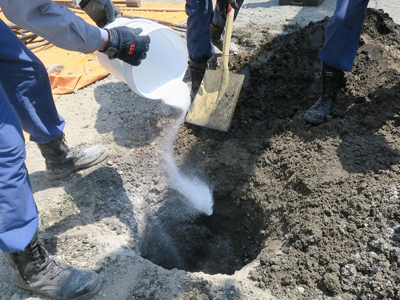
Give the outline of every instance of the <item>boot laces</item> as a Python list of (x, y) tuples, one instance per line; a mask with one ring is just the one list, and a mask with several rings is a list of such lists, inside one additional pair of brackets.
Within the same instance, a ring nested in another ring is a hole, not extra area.
[(325, 104), (327, 100), (324, 101), (325, 97), (322, 97), (318, 99), (313, 106), (314, 109), (317, 109), (321, 107), (322, 105), (323, 107), (324, 102)]
[[(60, 139), (55, 140), (55, 143), (59, 143), (60, 147), (61, 146), (66, 149), (67, 152), (69, 148), (68, 147), (67, 142), (65, 136), (65, 135), (63, 132), (60, 138)], [(54, 145), (57, 146), (58, 146), (58, 145)]]
[(38, 240), (29, 246), (29, 255), (31, 259), (32, 263), (32, 265), (38, 269), (42, 269), (46, 267), (48, 263), (48, 253), (43, 244), (41, 240)]
[(325, 79), (324, 81), (323, 79), (323, 87), (322, 96), (318, 104), (318, 108), (319, 107), (328, 103), (331, 101), (335, 101), (337, 90), (342, 80), (342, 74), (339, 73), (339, 71), (336, 75), (334, 72), (330, 71), (325, 71), (324, 75)]
[(68, 153), (69, 149), (69, 148), (66, 141), (65, 135), (63, 132), (62, 135), (58, 138), (48, 142), (40, 144), (38, 144), (40, 149), (41, 148), (45, 150), (44, 151), (52, 153), (49, 155), (54, 156), (59, 156)]
[(50, 278), (52, 280), (57, 277), (59, 282), (62, 277), (62, 274), (65, 270), (57, 260), (53, 258), (53, 259), (50, 258), (47, 251), (44, 246), (42, 241), (39, 240), (33, 244), (30, 248), (30, 257), (32, 261), (32, 265), (36, 268), (37, 272), (45, 271), (43, 273), (44, 276), (50, 272), (51, 275)]

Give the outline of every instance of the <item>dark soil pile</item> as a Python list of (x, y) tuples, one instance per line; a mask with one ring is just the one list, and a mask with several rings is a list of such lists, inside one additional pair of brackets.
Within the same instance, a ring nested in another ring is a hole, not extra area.
[[(235, 57), (232, 69), (247, 74), (230, 131), (225, 133), (186, 124), (180, 131), (175, 148), (178, 157), (184, 158), (186, 165), (198, 166), (201, 158), (201, 164), (214, 188), (215, 214), (223, 214), (224, 206), (218, 205), (222, 201), (234, 206), (245, 214), (226, 214), (232, 221), (224, 230), (241, 239), (232, 249), (232, 257), (240, 258), (242, 265), (254, 259), (259, 260), (260, 265), (250, 276), (264, 289), (269, 289), (279, 299), (320, 299), (331, 296), (347, 299), (400, 299), (400, 203), (398, 198), (400, 191), (399, 145), (400, 101), (400, 28), (382, 11), (368, 10), (353, 71), (347, 73), (347, 84), (339, 94), (335, 112), (328, 122), (319, 126), (308, 125), (303, 119), (304, 112), (318, 99), (320, 88), (320, 72), (322, 64), (317, 55), (323, 44), (325, 29), (328, 19), (300, 28), (289, 28), (289, 34), (275, 37), (257, 28), (253, 30), (264, 33), (260, 45), (255, 45), (248, 33), (238, 31), (236, 35), (241, 47), (248, 49)], [(212, 231), (201, 238), (205, 241), (214, 235)], [(241, 265), (230, 263), (235, 267), (228, 272), (236, 271)]]

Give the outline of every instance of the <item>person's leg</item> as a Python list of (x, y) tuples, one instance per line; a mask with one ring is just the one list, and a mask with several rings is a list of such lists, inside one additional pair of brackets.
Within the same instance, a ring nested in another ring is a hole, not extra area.
[[(19, 287), (44, 294), (59, 299), (76, 299), (83, 296), (92, 296), (98, 292), (101, 286), (101, 279), (99, 275), (91, 271), (72, 267), (67, 265), (56, 258), (48, 255), (42, 243), (37, 235), (38, 225), (38, 215), (25, 162), (25, 143), (20, 122), (0, 82), (0, 248), (5, 255), (12, 268), (12, 281)], [(80, 278), (79, 282), (75, 278)]]
[(65, 124), (64, 119), (58, 114), (52, 97), (50, 84), (47, 72), (45, 68), (38, 58), (30, 51), (25, 46), (9, 28), (5, 23), (0, 20), (0, 29), (2, 33), (0, 40), (0, 46), (2, 50), (0, 56), (0, 80), (9, 99), (17, 114), (24, 131), (30, 134), (30, 139), (37, 143), (42, 143), (50, 141), (60, 137), (63, 131)]
[(326, 33), (323, 47), (320, 52), (319, 56), (321, 60), (331, 67), (343, 71), (351, 71), (358, 47), (363, 23), (369, 0), (338, 0), (336, 8), (333, 16), (326, 28)]
[(52, 95), (50, 83), (46, 69), (42, 63), (17, 37), (4, 22), (0, 20), (0, 29), (2, 33), (0, 39), (0, 46), (2, 50), (0, 54), (0, 80), (11, 104), (14, 108), (24, 131), (30, 134), (30, 140), (37, 143), (46, 161), (46, 176), (49, 180), (62, 179), (76, 170), (89, 167), (107, 158), (108, 151), (104, 146), (98, 145), (85, 150), (85, 151), (69, 149), (64, 140), (63, 130), (66, 122), (58, 113)]
[[(220, 14), (220, 10), (218, 5), (216, 5), (213, 14), (212, 22), (210, 26), (211, 34), (211, 40), (214, 46), (216, 47), (221, 51), (222, 51), (223, 45), (223, 36), (222, 34), (224, 30), (225, 25), (225, 21)], [(236, 2), (238, 6), (239, 9), (235, 11), (234, 16), (234, 20), (235, 20), (244, 1), (245, 0), (237, 0)], [(236, 45), (232, 42), (231, 43), (230, 48), (230, 52), (236, 52), (238, 49)]]
[(358, 47), (362, 26), (369, 0), (338, 0), (336, 9), (334, 15), (328, 24), (326, 30), (326, 35), (323, 47), (320, 52), (320, 58), (323, 62), (322, 75), (322, 92), (320, 97), (308, 111), (304, 114), (304, 119), (311, 124), (318, 125), (324, 123), (327, 117), (333, 113), (336, 100), (337, 93), (343, 82), (344, 78), (344, 71), (351, 70)]
[(38, 228), (38, 216), (25, 163), (25, 148), (24, 139), (20, 123), (0, 83), (0, 249), (5, 252), (11, 252), (22, 251), (28, 245)]
[[(225, 25), (225, 21), (222, 17), (220, 13), (220, 10), (218, 5), (216, 5), (213, 14), (212, 23), (216, 25), (217, 26), (224, 27)], [(236, 2), (238, 6), (239, 9), (234, 11), (234, 20), (236, 20), (238, 14), (240, 9), (244, 2), (244, 0), (237, 0)]]
[(211, 22), (213, 9), (213, 5), (211, 0), (187, 0), (186, 3), (185, 9), (188, 16), (187, 21), (187, 43), (189, 58), (197, 62), (207, 61), (214, 53), (214, 49), (211, 43), (210, 38), (210, 32), (209, 27)]
[(192, 83), (191, 92), (192, 99), (194, 98), (199, 88), (207, 66), (207, 61), (211, 58), (214, 53), (214, 48), (211, 42), (210, 33), (210, 27), (213, 9), (213, 5), (211, 0), (187, 0), (185, 9), (188, 16), (187, 23), (187, 44), (189, 56), (189, 70)]

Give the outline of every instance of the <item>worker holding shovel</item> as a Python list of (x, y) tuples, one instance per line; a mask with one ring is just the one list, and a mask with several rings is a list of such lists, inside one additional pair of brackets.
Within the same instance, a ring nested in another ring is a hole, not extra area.
[[(70, 266), (48, 254), (37, 234), (38, 226), (38, 215), (25, 162), (25, 145), (23, 130), (30, 134), (30, 140), (37, 143), (46, 162), (46, 175), (50, 180), (64, 177), (75, 170), (91, 166), (105, 159), (108, 151), (104, 146), (98, 145), (85, 150), (69, 149), (65, 142), (63, 131), (65, 122), (56, 109), (46, 68), (12, 31), (7, 24), (0, 20), (0, 201), (0, 248), (4, 253), (12, 268), (12, 280), (18, 286), (57, 299), (88, 299), (100, 290), (102, 280), (99, 275), (91, 271)], [(97, 50), (102, 51), (112, 59), (120, 59), (132, 65), (139, 65), (149, 49), (150, 38), (146, 36), (138, 36), (139, 31), (125, 27), (116, 27), (110, 30), (101, 29), (87, 23), (65, 7), (61, 7), (50, 0), (33, 1), (29, 0), (0, 0), (0, 6), (7, 18), (19, 26), (43, 37), (58, 46), (70, 50), (91, 53)], [(86, 12), (96, 23), (104, 19), (105, 7), (111, 8), (110, 0), (91, 0), (86, 2)], [(113, 18), (113, 10), (107, 17)], [(97, 5), (91, 5), (91, 1)]]
[(189, 68), (191, 80), (191, 98), (193, 100), (199, 88), (207, 68), (207, 61), (214, 55), (214, 45), (222, 50), (222, 42), (223, 44), (222, 34), (224, 29), (228, 4), (232, 6), (235, 11), (235, 19), (244, 0), (218, 0), (214, 11), (212, 0), (186, 0), (186, 12), (188, 16), (187, 23), (187, 44), (189, 56)]

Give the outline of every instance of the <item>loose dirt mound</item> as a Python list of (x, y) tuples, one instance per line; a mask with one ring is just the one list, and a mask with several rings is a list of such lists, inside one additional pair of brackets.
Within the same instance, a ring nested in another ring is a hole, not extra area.
[[(177, 148), (185, 148), (189, 140), (196, 136), (196, 147), (189, 157), (194, 163), (199, 161), (200, 153), (206, 153), (202, 159), (215, 187), (216, 202), (226, 197), (241, 210), (248, 211), (247, 216), (238, 220), (237, 227), (242, 228), (245, 219), (254, 226), (246, 233), (253, 244), (243, 243), (242, 254), (245, 262), (259, 252), (261, 267), (252, 272), (252, 279), (258, 282), (261, 288), (269, 288), (278, 299), (320, 299), (326, 296), (339, 296), (343, 299), (400, 299), (400, 219), (398, 194), (400, 187), (399, 151), (400, 67), (400, 28), (382, 11), (368, 10), (353, 72), (347, 74), (347, 85), (338, 98), (337, 110), (329, 122), (317, 127), (306, 124), (302, 117), (306, 110), (318, 99), (321, 63), (317, 55), (322, 46), (327, 19), (300, 29), (292, 28), (290, 34), (274, 38), (265, 33), (260, 46), (238, 55), (232, 68), (247, 74), (247, 81), (242, 92), (231, 129), (227, 134), (191, 127), (179, 135)], [(238, 38), (245, 46), (248, 39), (244, 33)], [(260, 235), (265, 239), (265, 246), (261, 242)], [(276, 240), (282, 241), (276, 248)]]

